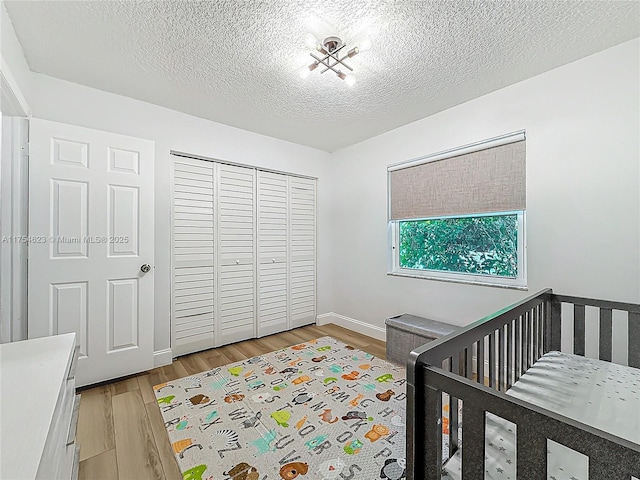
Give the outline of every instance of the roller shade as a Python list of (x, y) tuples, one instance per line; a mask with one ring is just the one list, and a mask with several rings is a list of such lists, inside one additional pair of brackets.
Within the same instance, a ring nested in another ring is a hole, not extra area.
[[(525, 140), (514, 141), (509, 143), (460, 154), (462, 149), (443, 158), (440, 154), (432, 160), (425, 159), (422, 163), (413, 162), (405, 168), (398, 166), (389, 168), (390, 206), (390, 220), (413, 219), (422, 218), (524, 210), (526, 206), (526, 183)], [(525, 138), (522, 133), (519, 138)]]

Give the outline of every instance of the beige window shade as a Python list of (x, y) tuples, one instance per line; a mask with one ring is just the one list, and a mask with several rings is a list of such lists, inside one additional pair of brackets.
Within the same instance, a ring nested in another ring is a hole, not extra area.
[(526, 206), (526, 183), (525, 140), (512, 143), (390, 171), (390, 220), (397, 220), (496, 212), (517, 211), (524, 210)]

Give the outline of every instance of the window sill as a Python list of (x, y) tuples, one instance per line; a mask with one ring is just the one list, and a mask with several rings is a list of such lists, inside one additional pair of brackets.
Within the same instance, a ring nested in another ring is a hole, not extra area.
[(414, 278), (426, 280), (432, 280), (450, 283), (455, 283), (488, 287), (510, 289), (522, 291), (528, 291), (528, 286), (514, 285), (495, 283), (475, 280), (471, 280), (451, 278), (446, 278), (424, 274), (415, 274), (395, 271), (387, 272), (387, 276), (393, 276), (409, 278)]

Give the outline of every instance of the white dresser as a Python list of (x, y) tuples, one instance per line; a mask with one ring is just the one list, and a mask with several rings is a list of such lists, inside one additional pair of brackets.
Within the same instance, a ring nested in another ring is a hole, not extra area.
[(71, 333), (0, 345), (0, 480), (40, 479), (76, 479), (78, 472), (79, 449), (74, 442), (81, 395), (76, 395), (74, 374), (77, 357), (75, 333)]

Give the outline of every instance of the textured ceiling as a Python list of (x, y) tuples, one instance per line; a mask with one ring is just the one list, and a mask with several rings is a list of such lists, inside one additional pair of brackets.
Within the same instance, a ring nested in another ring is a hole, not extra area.
[[(212, 1), (70, 1), (9, 1), (5, 2), (31, 70), (163, 106), (255, 132), (330, 151), (344, 147), (633, 38), (640, 35), (640, 3), (607, 1), (528, 1), (296, 0), (220, 0)], [(337, 34), (350, 46), (369, 37), (373, 48), (354, 57), (351, 62), (357, 83), (351, 88), (331, 73), (319, 74), (319, 68), (303, 81), (296, 72), (311, 60), (304, 38), (310, 32), (318, 38)]]

